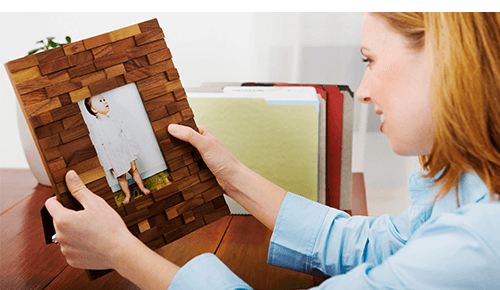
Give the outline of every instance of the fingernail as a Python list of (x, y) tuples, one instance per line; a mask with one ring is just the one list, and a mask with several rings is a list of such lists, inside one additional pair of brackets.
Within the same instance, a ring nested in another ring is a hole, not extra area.
[(75, 171), (70, 171), (68, 174), (68, 176), (69, 180), (74, 181), (76, 181), (78, 178), (78, 176)]
[(179, 126), (175, 124), (170, 124), (168, 128), (169, 132), (173, 133), (177, 133), (178, 129)]

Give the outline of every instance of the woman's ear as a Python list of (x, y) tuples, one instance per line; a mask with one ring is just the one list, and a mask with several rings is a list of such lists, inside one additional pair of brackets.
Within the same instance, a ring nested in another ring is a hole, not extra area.
[(93, 107), (95, 106), (91, 106), (91, 109), (94, 114), (97, 114), (99, 112)]

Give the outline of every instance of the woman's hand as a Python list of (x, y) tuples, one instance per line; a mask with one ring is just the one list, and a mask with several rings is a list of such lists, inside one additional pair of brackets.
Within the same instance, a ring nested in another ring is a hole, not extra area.
[(287, 192), (283, 189), (255, 173), (238, 161), (229, 151), (209, 130), (204, 127), (199, 127), (199, 133), (189, 127), (179, 125), (171, 124), (168, 128), (170, 134), (177, 138), (190, 143), (197, 148), (206, 164), (226, 193), (229, 196), (251, 213), (255, 217), (271, 230), (273, 230), (281, 205)]
[(51, 198), (46, 201), (46, 207), (53, 218), (56, 233), (56, 237), (61, 247), (61, 251), (66, 258), (69, 265), (76, 268), (89, 269), (116, 269), (115, 259), (121, 255), (121, 251), (128, 245), (135, 244), (134, 237), (129, 231), (119, 214), (108, 205), (105, 200), (91, 192), (83, 183), (74, 171), (69, 171), (66, 176), (67, 187), (75, 198), (82, 204), (84, 210), (76, 211), (65, 208), (55, 197)]
[(198, 149), (204, 161), (219, 183), (228, 194), (231, 195), (232, 183), (241, 168), (244, 167), (230, 152), (221, 141), (216, 138), (208, 129), (202, 126), (198, 126), (199, 133), (189, 127), (175, 124), (171, 124), (168, 128), (169, 133), (173, 136), (179, 139), (190, 143)]

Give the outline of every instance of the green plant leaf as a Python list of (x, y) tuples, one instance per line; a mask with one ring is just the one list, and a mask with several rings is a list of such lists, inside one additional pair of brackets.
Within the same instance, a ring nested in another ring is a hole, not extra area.
[(41, 49), (42, 48), (37, 48), (39, 49), (35, 49), (28, 52), (29, 55), (31, 55), (35, 53)]
[(68, 44), (71, 43), (71, 38), (69, 36), (65, 36), (67, 37), (65, 38)]

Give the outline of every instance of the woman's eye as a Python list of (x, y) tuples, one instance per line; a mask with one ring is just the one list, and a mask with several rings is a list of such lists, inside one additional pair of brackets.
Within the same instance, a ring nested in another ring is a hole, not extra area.
[(369, 64), (373, 61), (369, 58), (362, 58), (362, 61)]

